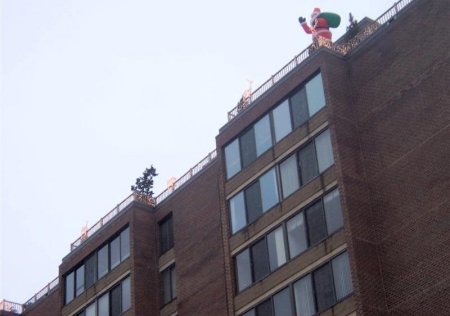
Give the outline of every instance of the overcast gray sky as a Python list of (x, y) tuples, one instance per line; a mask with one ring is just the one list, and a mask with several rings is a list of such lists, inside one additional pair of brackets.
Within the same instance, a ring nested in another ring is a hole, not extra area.
[(301, 16), (309, 17), (314, 7), (342, 15), (342, 24), (334, 33), (335, 40), (344, 33), (350, 11), (359, 20), (367, 16), (375, 19), (394, 4), (393, 0), (355, 0), (349, 1), (311, 0), (230, 0), (221, 2), (201, 0), (182, 1), (128, 0), (1, 0), (1, 143), (0, 298), (23, 303), (57, 276), (59, 264), (87, 221), (90, 227), (130, 193), (130, 186), (145, 168), (153, 164), (159, 174), (155, 180), (155, 195), (163, 191), (170, 176), (179, 177), (215, 148), (215, 138), (219, 128), (227, 122), (227, 112), (235, 106), (247, 84), (247, 79), (253, 80), (255, 89), (310, 44), (311, 38), (300, 28), (297, 18)]

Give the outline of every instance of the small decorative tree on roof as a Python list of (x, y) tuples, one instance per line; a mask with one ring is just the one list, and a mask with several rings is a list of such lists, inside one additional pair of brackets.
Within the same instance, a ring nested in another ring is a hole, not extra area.
[(157, 176), (156, 170), (152, 165), (150, 168), (146, 168), (141, 177), (136, 179), (136, 184), (131, 186), (131, 189), (138, 199), (144, 202), (149, 204), (154, 205), (153, 193), (152, 188), (153, 190), (153, 177)]

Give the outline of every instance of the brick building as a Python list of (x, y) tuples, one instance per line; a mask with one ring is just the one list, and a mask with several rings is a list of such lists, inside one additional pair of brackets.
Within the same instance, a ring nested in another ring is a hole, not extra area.
[(152, 202), (131, 195), (72, 244), (70, 253), (62, 260), (57, 278), (25, 304), (0, 301), (0, 315), (61, 315), (65, 316), (118, 315), (406, 315), (450, 315), (450, 309), (450, 73), (448, 41), (450, 3), (446, 0), (401, 0), (377, 20), (364, 19), (355, 30), (346, 34), (334, 44), (307, 48), (277, 74), (254, 92), (249, 100), (230, 111), (228, 123), (221, 128), (216, 139), (217, 148)]

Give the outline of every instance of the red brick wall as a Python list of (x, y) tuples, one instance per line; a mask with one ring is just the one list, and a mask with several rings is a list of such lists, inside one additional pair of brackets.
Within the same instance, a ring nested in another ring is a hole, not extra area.
[(57, 288), (46, 297), (33, 306), (25, 310), (22, 315), (29, 316), (61, 316), (60, 303), (60, 299), (59, 288)]
[(450, 247), (450, 162), (450, 96), (449, 91), (450, 73), (448, 41), (443, 35), (450, 31), (447, 19), (450, 13), (449, 1), (431, 0), (417, 0), (384, 30), (375, 35), (368, 43), (363, 45), (348, 58), (346, 66), (335, 62), (336, 68), (327, 63), (325, 78), (332, 105), (330, 110), (338, 176), (345, 206), (349, 244), (358, 310), (362, 315), (385, 313), (411, 315), (442, 315), (450, 313)]
[(218, 180), (218, 164), (216, 160), (203, 172), (191, 181), (186, 187), (178, 189), (175, 194), (157, 207), (157, 218), (161, 219), (172, 211), (174, 237), (174, 248), (177, 283), (177, 309), (179, 315), (226, 315), (225, 281), (223, 249), (220, 223)]

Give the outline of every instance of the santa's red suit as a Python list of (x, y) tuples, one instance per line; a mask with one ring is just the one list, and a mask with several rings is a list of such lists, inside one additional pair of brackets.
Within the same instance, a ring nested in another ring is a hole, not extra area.
[(307, 34), (312, 34), (313, 38), (313, 40), (318, 38), (321, 37), (331, 41), (332, 37), (332, 33), (329, 30), (329, 25), (327, 20), (323, 18), (317, 18), (317, 17), (320, 13), (320, 9), (316, 7), (311, 15), (311, 28), (306, 22), (306, 21), (301, 22), (301, 25)]

